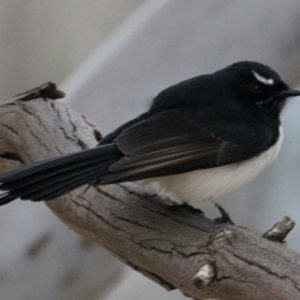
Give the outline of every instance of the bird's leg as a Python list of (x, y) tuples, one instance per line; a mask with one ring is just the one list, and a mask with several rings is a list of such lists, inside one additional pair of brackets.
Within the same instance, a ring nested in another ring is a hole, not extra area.
[(183, 210), (185, 210), (195, 215), (203, 217), (205, 216), (204, 212), (202, 210), (189, 205), (186, 203), (182, 203), (184, 204), (175, 204), (171, 205), (166, 208), (165, 213), (166, 214), (177, 212)]
[(223, 207), (216, 203), (214, 203), (215, 206), (219, 211), (221, 215), (221, 217), (215, 218), (214, 221), (216, 224), (224, 224), (224, 223), (228, 224), (235, 225), (232, 221), (229, 215), (224, 209)]

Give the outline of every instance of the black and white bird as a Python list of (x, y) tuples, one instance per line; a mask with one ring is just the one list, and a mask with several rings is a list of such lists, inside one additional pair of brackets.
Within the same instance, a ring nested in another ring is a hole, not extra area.
[(281, 79), (277, 73), (267, 66), (257, 62), (243, 61), (231, 65), (214, 73), (200, 76), (183, 81), (164, 90), (155, 97), (149, 110), (136, 118), (124, 124), (102, 139), (99, 145), (95, 148), (38, 162), (4, 174), (0, 175), (0, 206), (18, 198), (36, 201), (53, 199), (87, 183), (108, 184), (135, 181), (148, 186), (159, 194), (168, 196), (176, 203), (181, 204), (185, 203), (196, 208), (204, 201), (217, 199), (238, 189), (248, 183), (272, 162), (279, 153), (283, 137), (280, 120), (280, 114), (288, 97), (299, 96), (300, 91), (290, 89)]

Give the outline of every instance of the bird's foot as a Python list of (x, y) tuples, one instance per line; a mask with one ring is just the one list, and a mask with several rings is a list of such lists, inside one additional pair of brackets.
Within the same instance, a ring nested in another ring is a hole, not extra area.
[(189, 205), (186, 203), (182, 203), (184, 204), (174, 204), (166, 208), (165, 213), (166, 214), (177, 212), (183, 210), (185, 210), (193, 214), (198, 216), (205, 217), (205, 215), (203, 211), (202, 210)]
[(214, 223), (219, 224), (226, 224), (235, 225), (232, 221), (229, 215), (224, 209), (223, 207), (216, 203), (214, 204), (215, 206), (219, 211), (221, 215), (222, 216), (214, 219)]

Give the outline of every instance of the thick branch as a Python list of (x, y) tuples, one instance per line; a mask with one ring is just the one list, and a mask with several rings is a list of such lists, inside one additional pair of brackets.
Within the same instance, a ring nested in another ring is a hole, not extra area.
[[(167, 199), (161, 199), (133, 184), (124, 184), (99, 187), (80, 188), (69, 194), (47, 204), (61, 220), (77, 232), (109, 251), (115, 256), (132, 267), (170, 290), (177, 288), (187, 295), (196, 299), (213, 298), (236, 300), (265, 299), (300, 299), (300, 256), (282, 243), (271, 241), (250, 230), (230, 225), (216, 224), (207, 219), (198, 217), (187, 212), (165, 214), (166, 206), (170, 204)], [(40, 99), (29, 101), (30, 97), (27, 92), (25, 102), (21, 95), (10, 101), (2, 102), (0, 109), (0, 163), (0, 173), (23, 164), (90, 147), (95, 146), (99, 138), (99, 133), (85, 118), (71, 111), (57, 101)], [(47, 93), (38, 93), (34, 90), (35, 96), (47, 97)], [(60, 94), (54, 94), (52, 89), (52, 98), (58, 98)]]

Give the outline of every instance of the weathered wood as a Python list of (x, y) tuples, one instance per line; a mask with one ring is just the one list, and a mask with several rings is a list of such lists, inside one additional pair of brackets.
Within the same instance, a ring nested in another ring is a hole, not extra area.
[[(179, 289), (186, 295), (195, 299), (214, 298), (235, 300), (266, 299), (300, 299), (300, 256), (283, 243), (271, 241), (248, 229), (224, 224), (215, 224), (210, 220), (185, 212), (166, 214), (166, 207), (171, 203), (166, 199), (161, 199), (133, 184), (124, 184), (88, 188), (82, 187), (56, 200), (46, 203), (56, 215), (71, 228), (107, 250), (122, 261), (168, 289)], [(0, 155), (1, 159), (0, 172), (13, 168), (21, 163), (27, 163), (93, 146), (101, 134), (83, 117), (68, 109), (58, 101), (39, 99), (25, 102), (19, 99), (4, 102), (0, 109)]]

